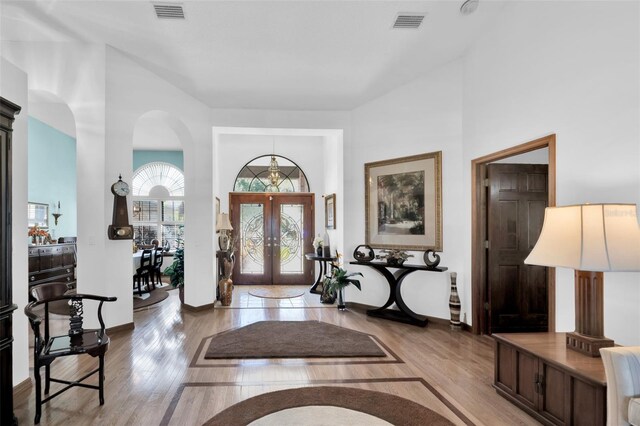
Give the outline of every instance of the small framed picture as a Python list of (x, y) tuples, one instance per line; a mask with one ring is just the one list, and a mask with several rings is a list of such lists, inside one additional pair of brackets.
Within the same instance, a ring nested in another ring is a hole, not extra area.
[(325, 229), (336, 229), (336, 210), (335, 197), (335, 193), (325, 196)]

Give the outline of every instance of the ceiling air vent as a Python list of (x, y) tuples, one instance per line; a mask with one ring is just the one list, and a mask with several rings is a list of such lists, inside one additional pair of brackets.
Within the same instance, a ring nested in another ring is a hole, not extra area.
[(425, 13), (399, 13), (396, 17), (393, 27), (395, 29), (418, 29), (421, 25), (425, 17)]
[(178, 4), (164, 3), (152, 3), (158, 19), (184, 19), (184, 13), (182, 5)]

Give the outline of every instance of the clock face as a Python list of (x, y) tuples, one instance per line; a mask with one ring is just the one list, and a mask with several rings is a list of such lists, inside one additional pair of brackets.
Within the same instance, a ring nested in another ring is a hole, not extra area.
[(128, 195), (129, 191), (129, 186), (124, 182), (120, 180), (119, 181), (112, 185), (112, 189), (113, 193), (119, 196), (124, 196)]

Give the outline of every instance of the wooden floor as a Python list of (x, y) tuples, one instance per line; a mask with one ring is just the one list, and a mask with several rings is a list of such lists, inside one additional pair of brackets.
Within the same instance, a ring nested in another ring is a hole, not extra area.
[[(493, 378), (493, 347), (490, 339), (450, 330), (447, 326), (432, 323), (424, 328), (368, 317), (356, 308), (342, 311), (316, 303), (319, 296), (308, 294), (298, 300), (277, 301), (249, 296), (247, 288), (236, 286), (233, 305), (227, 308), (216, 307), (202, 312), (191, 312), (180, 308), (177, 291), (171, 291), (165, 302), (134, 312), (135, 330), (111, 334), (112, 342), (106, 358), (105, 406), (99, 406), (97, 391), (74, 388), (44, 405), (41, 425), (198, 425), (232, 404), (264, 392), (306, 386), (349, 386), (391, 393), (432, 407), (458, 424), (499, 425), (534, 425), (536, 421), (496, 394), (491, 385)], [(391, 354), (381, 362), (360, 362), (356, 360), (235, 360), (218, 363), (202, 359), (207, 339), (216, 333), (262, 320), (317, 320), (375, 335)], [(53, 376), (66, 376), (89, 371), (97, 364), (93, 357), (83, 356), (57, 360), (53, 365)], [(15, 412), (21, 425), (32, 424), (35, 411), (33, 388), (16, 395)], [(462, 418), (451, 415), (457, 410)], [(52, 393), (58, 386), (52, 383)]]

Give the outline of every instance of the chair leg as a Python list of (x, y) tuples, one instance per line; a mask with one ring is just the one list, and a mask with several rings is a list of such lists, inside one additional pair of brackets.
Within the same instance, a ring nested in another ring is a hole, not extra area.
[(104, 405), (104, 355), (100, 355), (99, 358), (99, 397), (100, 405)]
[(134, 279), (136, 284), (137, 284), (138, 295), (141, 296), (142, 296), (141, 285), (141, 278), (140, 276), (136, 276)]
[(44, 394), (47, 395), (49, 394), (50, 384), (50, 365), (52, 364), (47, 364), (45, 367), (45, 387)]
[(41, 416), (41, 381), (39, 365), (35, 365), (34, 368), (35, 387), (36, 405), (36, 412), (34, 420), (34, 424), (39, 424)]

